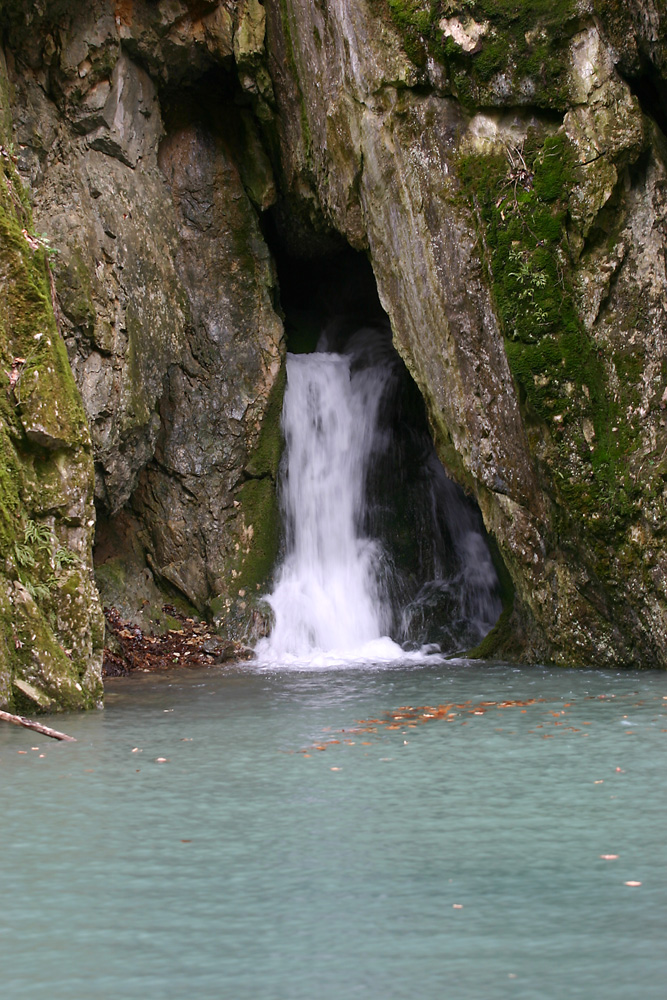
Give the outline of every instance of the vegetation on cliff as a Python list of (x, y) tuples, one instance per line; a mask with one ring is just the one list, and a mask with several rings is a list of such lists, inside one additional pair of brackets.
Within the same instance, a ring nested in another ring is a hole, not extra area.
[(30, 210), (16, 170), (10, 141), (0, 147), (0, 270), (3, 279), (0, 318), (0, 350), (4, 385), (0, 391), (0, 568), (0, 703), (21, 710), (93, 707), (101, 696), (100, 667), (103, 626), (91, 570), (92, 512), (92, 453), (86, 420), (54, 314), (47, 239), (34, 234)]
[[(641, 490), (631, 474), (627, 458), (636, 443), (636, 429), (624, 419), (632, 387), (625, 380), (617, 397), (611, 393), (601, 350), (589, 335), (578, 312), (574, 285), (575, 267), (568, 241), (567, 218), (569, 194), (574, 183), (574, 152), (565, 133), (561, 132), (541, 138), (532, 132), (521, 146), (507, 148), (506, 155), (468, 156), (461, 159), (460, 176), (481, 224), (481, 251), (489, 254), (495, 300), (505, 333), (507, 355), (529, 419), (543, 421), (556, 443), (551, 465), (554, 490), (568, 515), (578, 518), (588, 515), (591, 530), (605, 539), (623, 529), (635, 513)], [(572, 437), (577, 445), (575, 462), (572, 457)]]

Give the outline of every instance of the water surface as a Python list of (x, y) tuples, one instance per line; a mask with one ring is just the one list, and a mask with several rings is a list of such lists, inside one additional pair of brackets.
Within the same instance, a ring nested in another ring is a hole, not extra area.
[[(1, 730), (3, 892), (0, 944), (4, 996), (24, 1000), (328, 1000), (560, 998), (663, 998), (667, 973), (664, 930), (667, 913), (666, 879), (667, 678), (662, 674), (579, 672), (435, 662), (354, 669), (207, 672), (138, 677), (111, 683), (104, 713), (58, 717), (57, 725), (77, 737), (77, 744), (60, 744), (5, 725)], [(436, 706), (462, 704), (452, 722), (395, 720), (393, 729), (370, 722), (405, 706)], [(479, 701), (532, 701), (529, 705), (475, 709)]]

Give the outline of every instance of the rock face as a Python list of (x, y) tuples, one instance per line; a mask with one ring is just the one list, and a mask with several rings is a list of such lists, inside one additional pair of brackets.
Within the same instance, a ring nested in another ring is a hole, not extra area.
[[(541, 0), (530, 5), (481, 0), (228, 0), (30, 4), (12, 0), (2, 11), (18, 169), (33, 206), (35, 225), (60, 252), (51, 260), (63, 336), (90, 427), (95, 463), (98, 580), (105, 598), (152, 619), (166, 592), (219, 617), (221, 627), (248, 636), (254, 614), (250, 597), (267, 577), (277, 548), (275, 479), (280, 450), (283, 332), (271, 246), (305, 258), (343, 242), (369, 256), (398, 349), (424, 397), (439, 455), (449, 472), (475, 496), (515, 586), (514, 602), (480, 653), (575, 664), (667, 667), (667, 427), (667, 320), (665, 314), (666, 7), (663, 0)], [(21, 412), (23, 439), (54, 455), (75, 445), (42, 413)]]
[(93, 508), (93, 458), (89, 431), (54, 312), (48, 241), (35, 234), (28, 202), (18, 176), (11, 144), (6, 63), (0, 56), (0, 346), (4, 384), (0, 392), (0, 706), (31, 712), (51, 707), (72, 708), (93, 707), (101, 698), (101, 663), (104, 623), (92, 572)]
[(665, 526), (666, 507), (664, 138), (642, 95), (664, 91), (661, 4), (570, 3), (521, 5), (330, 0), (321, 4), (287, 0), (269, 6), (270, 46), (286, 192), (323, 216), (355, 246), (368, 247), (383, 304), (391, 318), (396, 343), (424, 396), (442, 461), (475, 494), (516, 586), (515, 611), (485, 648), (565, 663), (667, 666)]
[(200, 611), (237, 614), (238, 591), (256, 587), (271, 567), (277, 543), (274, 478), (280, 449), (278, 424), (257, 455), (263, 418), (282, 365), (282, 323), (274, 308), (274, 268), (259, 229), (258, 213), (276, 198), (271, 169), (258, 137), (255, 119), (233, 72), (235, 57), (246, 73), (263, 46), (264, 26), (251, 4), (246, 11), (221, 4), (100, 3), (89, 5), (49, 5), (41, 15), (23, 4), (10, 22), (15, 140), (19, 151), (19, 167), (30, 189), (36, 221), (60, 251), (53, 265), (69, 356), (89, 420), (95, 455), (100, 587), (104, 599), (122, 604), (124, 591), (131, 590), (140, 601), (126, 612), (158, 614), (166, 586)]

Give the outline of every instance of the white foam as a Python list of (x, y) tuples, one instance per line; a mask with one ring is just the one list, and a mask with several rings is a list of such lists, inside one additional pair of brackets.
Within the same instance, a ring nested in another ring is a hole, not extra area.
[(433, 646), (428, 646), (418, 650), (408, 652), (386, 635), (362, 644), (358, 648), (330, 649), (312, 648), (300, 655), (284, 652), (276, 657), (269, 640), (261, 640), (257, 647), (255, 665), (262, 669), (300, 670), (305, 671), (355, 668), (359, 667), (384, 666), (391, 664), (433, 662), (441, 658), (439, 654)]

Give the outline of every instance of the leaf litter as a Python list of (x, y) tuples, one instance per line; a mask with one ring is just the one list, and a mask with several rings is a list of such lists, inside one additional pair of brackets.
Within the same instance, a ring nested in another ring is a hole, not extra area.
[(171, 605), (164, 605), (163, 610), (179, 623), (179, 628), (171, 628), (160, 634), (145, 632), (122, 617), (116, 608), (104, 608), (107, 625), (107, 639), (103, 663), (103, 678), (127, 676), (137, 672), (161, 672), (175, 667), (198, 668), (247, 659), (254, 655), (253, 651), (239, 643), (224, 639), (217, 634), (213, 625), (181, 614)]

